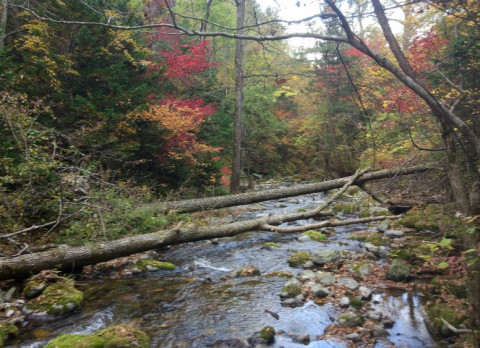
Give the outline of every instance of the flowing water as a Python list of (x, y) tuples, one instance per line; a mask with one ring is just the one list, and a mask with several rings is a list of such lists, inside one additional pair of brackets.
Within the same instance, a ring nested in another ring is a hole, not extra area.
[[(277, 334), (273, 347), (346, 347), (346, 343), (339, 340), (315, 340), (332, 323), (339, 313), (339, 309), (330, 304), (321, 306), (309, 301), (301, 307), (291, 308), (281, 306), (279, 294), (285, 282), (284, 278), (272, 277), (255, 277), (233, 278), (227, 276), (233, 271), (249, 265), (257, 266), (263, 274), (275, 271), (290, 271), (295, 275), (301, 270), (288, 267), (287, 261), (293, 250), (306, 250), (311, 252), (325, 248), (337, 248), (347, 250), (360, 251), (358, 242), (347, 239), (350, 232), (369, 227), (358, 226), (338, 227), (328, 243), (302, 242), (297, 241), (298, 234), (285, 235), (268, 232), (251, 232), (213, 242), (204, 241), (176, 246), (158, 252), (158, 258), (178, 265), (175, 271), (152, 272), (121, 279), (110, 279), (106, 277), (80, 283), (79, 288), (85, 294), (82, 311), (50, 322), (29, 322), (25, 331), (14, 343), (14, 347), (43, 347), (47, 342), (60, 333), (90, 333), (114, 324), (134, 322), (152, 338), (152, 347), (206, 347), (216, 341), (234, 338), (245, 339), (269, 324), (284, 334)], [(376, 347), (390, 347), (392, 343), (399, 347), (431, 347), (435, 344), (425, 327), (424, 316), (420, 303), (420, 293), (384, 292), (373, 295), (372, 306), (392, 318), (395, 322), (384, 341), (377, 343)], [(311, 207), (325, 198), (322, 194), (312, 194), (293, 199), (266, 202), (252, 207), (252, 211), (244, 213), (240, 218), (248, 218)], [(310, 334), (311, 342), (307, 345), (292, 342), (291, 336)], [(262, 248), (263, 242), (276, 242), (281, 248)], [(279, 314), (277, 319), (264, 310)], [(295, 224), (306, 224), (310, 221), (300, 221)]]

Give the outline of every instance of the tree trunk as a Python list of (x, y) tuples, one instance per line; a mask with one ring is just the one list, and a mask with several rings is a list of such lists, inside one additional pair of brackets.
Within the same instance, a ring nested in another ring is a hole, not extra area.
[[(348, 181), (348, 177), (341, 178), (317, 183), (298, 185), (292, 187), (275, 189), (265, 191), (241, 193), (232, 195), (176, 201), (160, 203), (155, 204), (159, 210), (166, 212), (173, 211), (176, 213), (185, 213), (197, 211), (215, 209), (254, 203), (300, 195), (326, 191), (342, 187)], [(410, 168), (382, 170), (364, 174), (355, 181), (359, 185), (370, 181), (423, 172), (432, 169), (432, 167), (424, 166), (419, 166)]]
[[(242, 166), (242, 161), (243, 117), (243, 91), (244, 69), (243, 59), (244, 51), (244, 45), (243, 40), (236, 40), (235, 59), (235, 103), (234, 126), (233, 152), (230, 188), (230, 193), (240, 193), (240, 181)], [(237, 34), (242, 35), (244, 31), (245, 0), (237, 0)]]
[(1, 5), (0, 29), (0, 51), (3, 50), (5, 42), (6, 33), (7, 27), (7, 12), (8, 0), (2, 0)]
[[(342, 189), (337, 192), (316, 208), (310, 211), (289, 213), (267, 216), (253, 220), (243, 221), (223, 225), (209, 226), (196, 226), (180, 229), (179, 227), (143, 235), (133, 236), (113, 241), (103, 242), (85, 246), (71, 247), (64, 245), (49, 251), (23, 255), (9, 259), (0, 259), (0, 280), (16, 278), (21, 279), (37, 273), (46, 269), (55, 269), (65, 271), (72, 271), (87, 265), (99, 263), (120, 257), (172, 245), (207, 239), (233, 236), (240, 233), (253, 230), (276, 230), (277, 226), (285, 222), (306, 219), (316, 216), (334, 200), (340, 196), (356, 180), (360, 173), (358, 172), (345, 182)], [(324, 221), (321, 226), (317, 224), (315, 228), (367, 222), (382, 219), (387, 217), (371, 217), (373, 218), (345, 221)], [(279, 232), (289, 233), (291, 231), (283, 229)], [(303, 225), (304, 229), (309, 227)]]

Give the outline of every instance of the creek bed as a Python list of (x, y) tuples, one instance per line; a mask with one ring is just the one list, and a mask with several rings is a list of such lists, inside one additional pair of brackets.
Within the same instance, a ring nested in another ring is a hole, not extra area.
[[(228, 238), (185, 244), (158, 251), (158, 257), (178, 265), (177, 270), (155, 272), (118, 279), (103, 277), (78, 284), (84, 294), (84, 303), (80, 312), (52, 321), (32, 321), (10, 347), (43, 347), (49, 340), (62, 333), (90, 333), (114, 324), (134, 322), (152, 338), (152, 347), (206, 347), (216, 341), (236, 338), (245, 339), (269, 324), (278, 332), (273, 347), (346, 347), (347, 343), (341, 340), (316, 340), (317, 336), (323, 334), (326, 327), (334, 322), (341, 310), (330, 303), (319, 305), (309, 300), (302, 307), (291, 308), (281, 306), (279, 294), (285, 282), (284, 278), (263, 276), (233, 278), (229, 277), (230, 273), (248, 265), (257, 266), (262, 274), (278, 271), (289, 271), (296, 276), (301, 269), (289, 267), (287, 260), (294, 250), (314, 252), (328, 247), (360, 252), (359, 242), (347, 239), (350, 233), (359, 230), (368, 230), (368, 226), (335, 227), (335, 232), (326, 243), (297, 241), (299, 234), (277, 234), (269, 232), (251, 232)], [(393, 327), (387, 330), (388, 335), (374, 347), (389, 347), (393, 344), (399, 347), (431, 347), (435, 345), (424, 324), (424, 313), (421, 307), (421, 293), (384, 291), (375, 293), (372, 302), (372, 308), (387, 313), (394, 321)], [(308, 209), (324, 200), (324, 194), (313, 194), (295, 198), (258, 204), (238, 218), (249, 218), (301, 209)], [(311, 340), (308, 345), (294, 343), (292, 339), (294, 335), (309, 335)], [(281, 248), (266, 248), (261, 245), (265, 242), (276, 242)], [(295, 224), (305, 224), (310, 221), (299, 221)], [(278, 313), (278, 319), (268, 313)]]

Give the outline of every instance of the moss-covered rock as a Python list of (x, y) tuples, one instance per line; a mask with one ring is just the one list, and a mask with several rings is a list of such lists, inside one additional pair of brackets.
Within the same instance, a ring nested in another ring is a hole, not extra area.
[(303, 251), (298, 251), (293, 254), (289, 257), (288, 262), (291, 267), (296, 267), (301, 266), (311, 259), (311, 255), (307, 252)]
[(18, 333), (18, 329), (16, 325), (9, 323), (0, 323), (0, 347), (4, 347), (5, 344), (8, 339), (15, 337)]
[(340, 212), (347, 215), (350, 214), (354, 214), (360, 211), (361, 207), (358, 203), (348, 202), (344, 202), (342, 203), (338, 203), (332, 206), (331, 210), (336, 213), (340, 213)]
[(292, 278), (293, 276), (291, 272), (289, 271), (273, 271), (275, 272), (270, 272), (266, 274), (264, 274), (264, 277), (273, 277), (288, 278)]
[(301, 234), (304, 236), (305, 236), (309, 237), (312, 240), (322, 242), (320, 241), (325, 241), (327, 240), (327, 236), (320, 232), (313, 230), (309, 230)]
[(397, 259), (395, 259), (391, 264), (386, 274), (386, 278), (390, 280), (399, 281), (404, 281), (409, 279), (410, 275), (410, 267), (404, 263)]
[(354, 307), (355, 309), (359, 310), (363, 307), (364, 303), (362, 300), (354, 297), (355, 298), (350, 298), (349, 301), (350, 306)]
[(300, 294), (301, 292), (301, 283), (295, 278), (290, 278), (285, 284), (280, 295), (283, 298), (293, 298)]
[(449, 337), (455, 334), (449, 329), (442, 320), (442, 318), (454, 327), (458, 327), (463, 321), (463, 319), (453, 308), (449, 307), (445, 304), (439, 303), (440, 304), (435, 304), (427, 308), (426, 312), (428, 317), (428, 322), (431, 327), (439, 336), (444, 337)]
[(40, 283), (36, 281), (28, 281), (25, 285), (23, 289), (23, 293), (26, 298), (29, 299), (33, 298), (39, 295), (44, 291), (47, 286), (47, 283), (43, 282)]
[(46, 287), (42, 294), (27, 304), (26, 307), (27, 313), (33, 315), (51, 315), (56, 316), (68, 313), (80, 307), (83, 300), (83, 293), (74, 287), (74, 281), (71, 279), (64, 278)]
[(242, 277), (254, 276), (258, 276), (260, 275), (260, 271), (258, 268), (251, 265), (249, 265), (237, 271), (237, 276)]
[(140, 273), (148, 271), (171, 270), (173, 270), (177, 267), (173, 264), (168, 262), (164, 262), (152, 259), (141, 259), (134, 264), (128, 269), (133, 273)]
[(362, 325), (364, 321), (364, 317), (359, 314), (352, 312), (347, 312), (339, 315), (338, 320), (339, 324), (344, 325), (348, 327), (356, 327)]
[(274, 342), (275, 335), (275, 331), (273, 327), (271, 326), (267, 326), (262, 329), (261, 329), (259, 333), (259, 337), (267, 344), (270, 344)]
[(451, 235), (463, 232), (469, 228), (468, 224), (464, 221), (456, 217), (455, 216), (456, 209), (453, 205), (449, 204), (442, 205), (438, 204), (432, 204), (421, 207), (415, 207), (406, 213), (404, 217), (394, 222), (394, 226), (402, 226), (420, 231), (428, 230), (441, 233), (445, 235)]
[(133, 326), (124, 324), (125, 325), (117, 325), (96, 332), (90, 335), (61, 335), (48, 343), (45, 348), (131, 348), (148, 348), (150, 345), (150, 341), (148, 337), (144, 332)]
[(359, 217), (363, 218), (381, 216), (389, 216), (394, 215), (386, 208), (375, 206), (371, 207), (369, 207), (361, 210), (359, 213)]
[(265, 248), (282, 248), (279, 245), (273, 242), (264, 242), (263, 244), (262, 242), (262, 247)]

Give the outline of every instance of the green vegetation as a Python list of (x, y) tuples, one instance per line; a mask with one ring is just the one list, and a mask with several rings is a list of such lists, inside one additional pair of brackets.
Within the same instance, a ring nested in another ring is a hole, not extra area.
[(150, 347), (150, 341), (147, 335), (134, 326), (128, 325), (117, 325), (96, 332), (91, 335), (61, 335), (49, 342), (46, 346), (46, 348), (111, 348), (115, 347), (122, 348), (146, 348)]
[(355, 309), (359, 310), (363, 307), (364, 303), (361, 299), (355, 298), (350, 298), (350, 306), (354, 307)]
[(311, 255), (307, 252), (303, 251), (298, 251), (293, 254), (289, 257), (288, 262), (291, 267), (296, 267), (301, 266), (311, 259)]
[(16, 325), (9, 323), (0, 323), (0, 347), (2, 347), (3, 348), (8, 339), (15, 337), (18, 333), (18, 329)]
[(327, 237), (327, 236), (320, 232), (312, 230), (309, 230), (301, 234), (307, 236), (312, 240), (320, 242), (328, 240)]
[(177, 267), (173, 264), (168, 262), (164, 262), (152, 259), (141, 259), (129, 268), (131, 270), (137, 270), (143, 272), (147, 271), (166, 270), (173, 270)]

